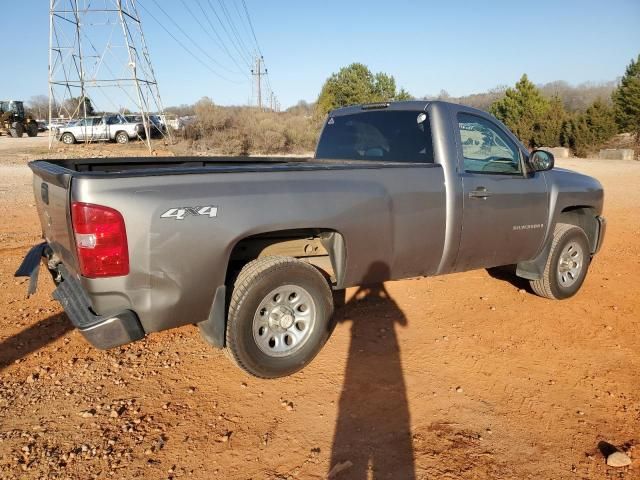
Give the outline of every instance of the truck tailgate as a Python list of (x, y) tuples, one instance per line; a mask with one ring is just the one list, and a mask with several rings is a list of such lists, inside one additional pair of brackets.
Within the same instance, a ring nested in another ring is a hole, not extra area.
[(44, 237), (53, 251), (68, 268), (78, 271), (70, 215), (70, 186), (71, 180), (70, 176), (57, 174), (39, 166), (30, 164), (34, 174), (33, 178), (34, 196)]

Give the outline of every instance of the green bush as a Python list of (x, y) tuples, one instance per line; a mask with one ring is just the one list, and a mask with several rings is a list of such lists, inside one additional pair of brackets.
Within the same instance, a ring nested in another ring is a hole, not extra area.
[(544, 126), (544, 119), (548, 112), (550, 107), (549, 101), (543, 97), (538, 88), (528, 79), (527, 75), (523, 74), (521, 78), (516, 84), (514, 88), (508, 88), (502, 98), (494, 102), (490, 108), (490, 112), (507, 126), (527, 147), (534, 148), (542, 145), (538, 143), (541, 137), (545, 137)]
[(621, 131), (633, 133), (635, 136), (636, 145), (640, 147), (640, 54), (636, 60), (632, 60), (628, 66), (618, 88), (613, 92), (612, 97), (615, 108), (615, 115), (617, 123)]
[(601, 100), (597, 100), (590, 105), (584, 113), (575, 115), (568, 123), (566, 127), (566, 136), (568, 140), (568, 146), (570, 146), (577, 156), (583, 157), (597, 149), (614, 136), (618, 132), (613, 109)]
[(565, 110), (562, 99), (557, 95), (549, 100), (543, 97), (539, 89), (524, 74), (515, 87), (506, 89), (505, 96), (491, 104), (490, 111), (518, 136), (528, 148), (564, 146), (570, 147), (577, 156), (585, 156), (612, 138), (617, 132), (614, 110), (604, 101), (597, 99), (582, 113), (570, 114)]
[(333, 74), (326, 80), (322, 88), (317, 101), (317, 107), (319, 115), (323, 116), (330, 111), (336, 108), (350, 105), (398, 100), (408, 100), (412, 98), (406, 90), (401, 89), (397, 91), (394, 77), (382, 72), (373, 74), (366, 65), (359, 63), (353, 63)]

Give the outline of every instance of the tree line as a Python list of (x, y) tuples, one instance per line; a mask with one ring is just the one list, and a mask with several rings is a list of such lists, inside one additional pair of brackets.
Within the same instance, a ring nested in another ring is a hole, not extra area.
[[(631, 132), (635, 137), (636, 146), (640, 147), (640, 54), (637, 59), (631, 61), (617, 86), (602, 85), (586, 88), (590, 96), (596, 95), (594, 100), (585, 103), (566, 82), (555, 82), (546, 85), (546, 92), (531, 82), (525, 73), (513, 87), (495, 89), (485, 94), (478, 94), (454, 100), (488, 111), (505, 124), (528, 148), (565, 146), (571, 148), (577, 156), (583, 156), (600, 147), (618, 133)], [(354, 104), (413, 99), (404, 89), (397, 89), (394, 77), (382, 72), (374, 74), (363, 64), (354, 63), (331, 75), (323, 85), (316, 104), (317, 113), (324, 115), (334, 108)], [(436, 99), (453, 100), (444, 90)], [(555, 91), (549, 98), (548, 91)]]
[[(585, 85), (573, 87), (562, 81), (537, 86), (530, 81), (526, 74), (512, 87), (499, 87), (488, 92), (455, 98), (442, 91), (435, 97), (423, 97), (423, 100), (450, 100), (490, 112), (516, 134), (528, 148), (564, 146), (571, 148), (577, 156), (584, 156), (600, 147), (618, 133), (629, 132), (635, 136), (636, 148), (640, 149), (640, 54), (637, 59), (631, 61), (618, 84)], [(196, 120), (183, 134), (185, 140), (195, 147), (226, 153), (274, 153), (311, 151), (314, 146), (325, 116), (330, 110), (347, 105), (414, 99), (404, 88), (398, 88), (394, 77), (384, 72), (373, 73), (365, 64), (354, 63), (333, 74), (325, 81), (315, 103), (300, 102), (284, 112), (260, 112), (251, 107), (224, 107), (215, 105), (212, 100), (206, 97), (192, 105), (182, 105), (165, 109), (166, 113), (195, 116)], [(48, 113), (48, 100), (46, 96), (33, 96), (28, 106), (36, 118), (45, 118)], [(60, 107), (67, 111), (81, 111), (84, 107), (79, 97), (66, 100)], [(86, 99), (87, 114), (94, 114), (93, 104)]]

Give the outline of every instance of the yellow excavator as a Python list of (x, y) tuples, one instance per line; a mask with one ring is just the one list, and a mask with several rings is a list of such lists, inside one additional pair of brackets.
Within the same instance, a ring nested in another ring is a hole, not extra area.
[(36, 121), (29, 115), (25, 115), (24, 104), (22, 101), (17, 101), (11, 100), (9, 101), (0, 101), (0, 135), (5, 134), (17, 138), (21, 138), (25, 132), (30, 137), (35, 137), (38, 133), (38, 126)]

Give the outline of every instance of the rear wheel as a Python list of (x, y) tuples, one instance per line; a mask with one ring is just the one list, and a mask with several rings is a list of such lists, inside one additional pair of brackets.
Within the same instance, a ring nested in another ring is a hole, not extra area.
[(17, 138), (21, 138), (23, 136), (24, 132), (24, 128), (22, 124), (17, 122), (15, 122), (9, 130), (11, 137)]
[(242, 369), (252, 375), (262, 378), (275, 378), (292, 374), (300, 370), (313, 359), (330, 336), (332, 327), (331, 318), (333, 311), (332, 294), (327, 281), (319, 271), (311, 265), (291, 257), (272, 256), (260, 258), (249, 263), (242, 269), (235, 282), (230, 304), (226, 330), (226, 347), (228, 356)]
[(72, 133), (67, 132), (61, 136), (61, 140), (64, 144), (71, 145), (69, 144), (73, 144), (77, 141), (76, 140)]
[(125, 144), (129, 142), (129, 137), (127, 133), (125, 132), (117, 132), (115, 136), (115, 141), (120, 144)]
[(569, 224), (558, 223), (555, 228), (550, 253), (541, 279), (530, 281), (532, 290), (540, 296), (552, 299), (563, 299), (571, 297), (577, 293), (585, 279), (590, 261), (590, 251), (588, 239), (584, 231), (579, 227)]
[(36, 137), (38, 133), (38, 127), (36, 123), (35, 122), (31, 122), (27, 124), (26, 132), (29, 137)]

